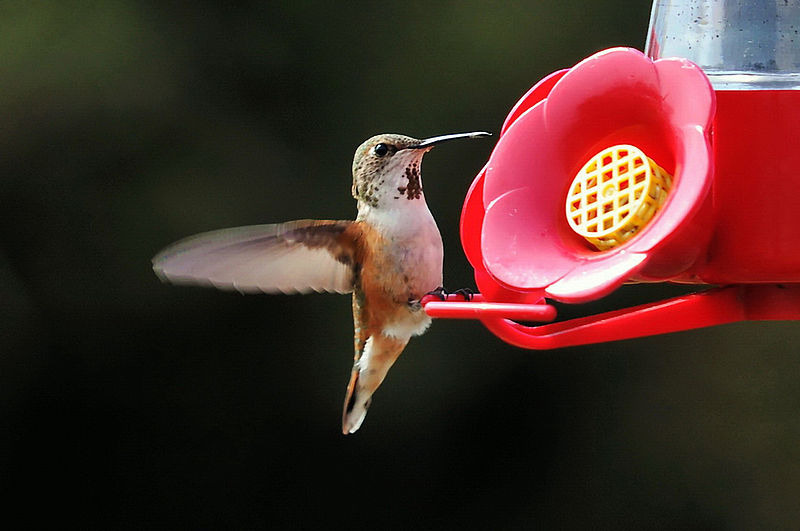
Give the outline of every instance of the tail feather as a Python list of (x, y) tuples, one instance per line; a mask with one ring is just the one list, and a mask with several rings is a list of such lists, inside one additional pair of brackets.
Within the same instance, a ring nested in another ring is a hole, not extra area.
[(371, 401), (371, 394), (366, 393), (364, 389), (359, 389), (358, 383), (359, 377), (359, 371), (357, 368), (352, 371), (350, 382), (348, 386), (343, 413), (342, 430), (344, 434), (348, 434), (353, 433), (359, 429), (365, 418)]
[(347, 389), (344, 405), (342, 428), (344, 434), (353, 433), (359, 429), (366, 415), (372, 400), (372, 395), (381, 384), (389, 370), (404, 348), (408, 341), (381, 335), (368, 337), (360, 356), (357, 354)]

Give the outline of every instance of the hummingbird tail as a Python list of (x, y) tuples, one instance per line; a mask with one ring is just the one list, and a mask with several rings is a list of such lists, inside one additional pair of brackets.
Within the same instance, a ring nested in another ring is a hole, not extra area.
[(366, 415), (372, 400), (372, 395), (381, 384), (392, 365), (403, 350), (408, 341), (382, 335), (370, 336), (366, 341), (362, 352), (357, 352), (345, 399), (342, 424), (342, 430), (344, 434), (353, 433), (359, 429)]
[(342, 428), (343, 434), (348, 434), (353, 433), (359, 429), (365, 418), (369, 407), (371, 403), (371, 394), (362, 389), (358, 390), (359, 371), (355, 368), (352, 372), (350, 382), (348, 386), (346, 399), (343, 413)]

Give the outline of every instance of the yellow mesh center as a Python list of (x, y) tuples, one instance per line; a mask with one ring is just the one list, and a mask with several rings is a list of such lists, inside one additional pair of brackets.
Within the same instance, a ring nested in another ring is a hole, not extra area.
[(665, 201), (672, 184), (672, 177), (639, 149), (631, 145), (616, 145), (600, 152), (590, 159), (577, 174), (570, 186), (566, 202), (566, 215), (571, 228), (601, 251), (617, 246), (631, 238), (646, 225)]

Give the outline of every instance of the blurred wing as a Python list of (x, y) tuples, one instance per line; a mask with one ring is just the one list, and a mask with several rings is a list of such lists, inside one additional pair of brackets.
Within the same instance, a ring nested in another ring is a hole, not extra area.
[(292, 293), (305, 293), (312, 290), (345, 293), (353, 290), (353, 261), (355, 244), (347, 229), (354, 223), (349, 221), (330, 221), (302, 220), (282, 224), (249, 226), (208, 232), (184, 239), (166, 248), (153, 258), (153, 269), (161, 279), (176, 283), (209, 284), (221, 289), (235, 289), (241, 292)]

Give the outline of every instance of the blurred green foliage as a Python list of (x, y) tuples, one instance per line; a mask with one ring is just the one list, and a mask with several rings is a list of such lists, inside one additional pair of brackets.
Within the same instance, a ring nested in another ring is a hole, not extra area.
[[(0, 294), (0, 474), (5, 496), (34, 527), (53, 517), (86, 527), (144, 529), (348, 526), (387, 528), (787, 528), (800, 521), (800, 364), (796, 324), (746, 324), (553, 352), (528, 352), (506, 346), (474, 322), (437, 322), (426, 336), (413, 341), (378, 394), (364, 428), (352, 438), (338, 434), (340, 407), (352, 355), (349, 298), (331, 295), (254, 297), (160, 284), (150, 270), (149, 257), (176, 238), (215, 228), (310, 217), (350, 218), (356, 211), (349, 194), (351, 153), (362, 140), (380, 131), (425, 136), (469, 130), (498, 130), (511, 104), (541, 77), (611, 45), (644, 46), (649, 2), (604, 1), (456, 2), (204, 2), (180, 3), (113, 0), (100, 2), (8, 2), (0, 4)], [(443, 146), (425, 159), (426, 195), (446, 241), (446, 283), (453, 288), (472, 285), (470, 269), (460, 250), (457, 225), (464, 193), (492, 149), (492, 142), (473, 141)], [(570, 312), (594, 312), (676, 293), (668, 286), (639, 286)], [(23, 513), (23, 500), (41, 509)]]

